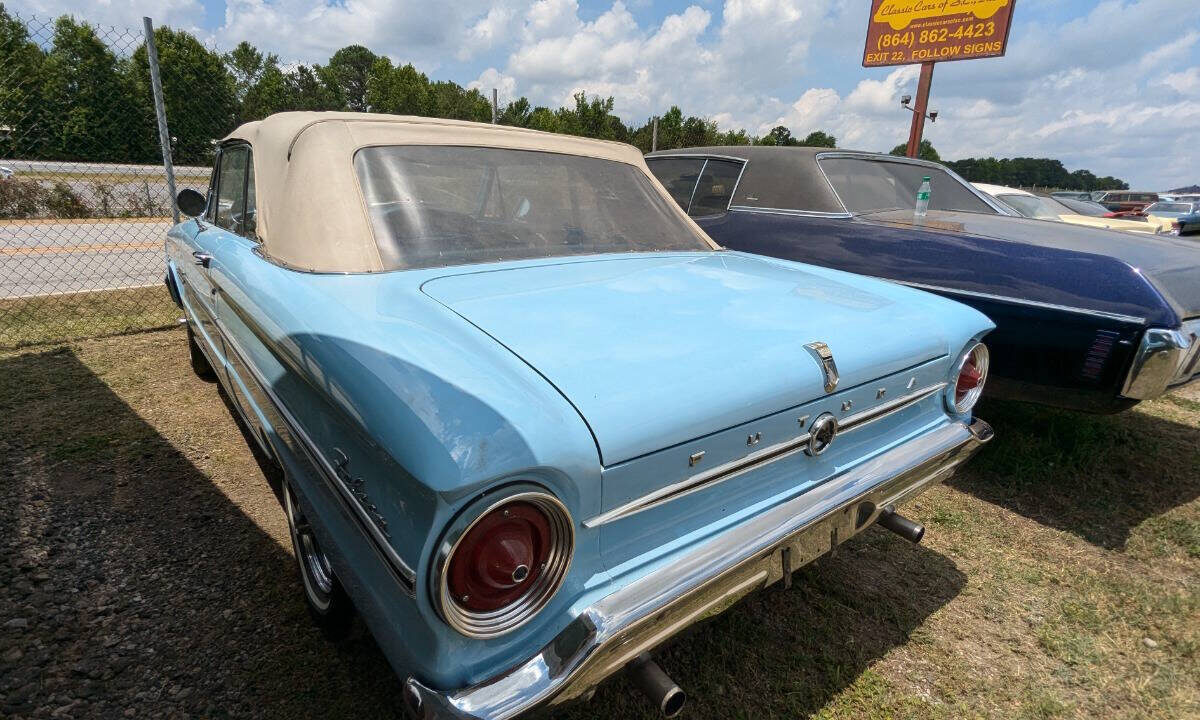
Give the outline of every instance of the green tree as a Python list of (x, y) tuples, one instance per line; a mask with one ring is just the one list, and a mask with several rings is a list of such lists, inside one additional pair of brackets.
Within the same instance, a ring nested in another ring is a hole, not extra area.
[(273, 65), (278, 70), (278, 57), (273, 54), (265, 55), (246, 41), (242, 41), (231, 51), (222, 56), (223, 61), (234, 82), (234, 88), (236, 97), (239, 102), (243, 102), (251, 90), (262, 81), (264, 76)]
[[(206, 48), (191, 34), (166, 27), (155, 28), (155, 43), (158, 53), (165, 106), (171, 135), (177, 139), (174, 148), (175, 161), (184, 164), (207, 164), (211, 158), (211, 141), (226, 136), (238, 123), (240, 109), (236, 93), (235, 79), (230, 73), (222, 56)], [(141, 140), (149, 147), (157, 149), (158, 143), (147, 53), (143, 45), (136, 50), (131, 58), (134, 98), (139, 109), (138, 116), (145, 124)]]
[(320, 111), (339, 110), (341, 106), (338, 96), (320, 78), (315, 68), (305, 65), (299, 65), (289, 72), (285, 73), (285, 84), (287, 88), (290, 110)]
[(43, 74), (44, 51), (30, 40), (24, 24), (9, 14), (0, 2), (0, 125), (11, 129), (0, 135), (0, 157), (41, 157), (49, 150), (44, 134), (37, 129), (46, 123), (43, 89), (45, 82)]
[(294, 109), (294, 97), (286, 75), (275, 62), (270, 62), (265, 68), (254, 84), (247, 90), (240, 107), (240, 121), (245, 122), (262, 119), (274, 113)]
[(429, 104), (424, 114), (433, 117), (446, 118), (480, 122), (489, 122), (491, 118), (491, 104), (477, 89), (466, 90), (456, 83), (448, 81), (436, 81), (429, 84)]
[(387, 57), (377, 57), (373, 64), (367, 78), (366, 93), (366, 102), (372, 111), (408, 115), (430, 115), (430, 84), (426, 75), (418, 71), (410, 64), (395, 68)]
[(147, 119), (144, 114), (139, 117), (133, 98), (133, 89), (117, 58), (99, 38), (92, 27), (64, 16), (56, 21), (52, 49), (44, 60), (41, 89), (44, 102), (43, 127), (47, 136), (46, 155), (56, 159), (90, 161), (147, 161), (153, 159), (158, 143), (147, 146), (142, 131)]
[(578, 92), (573, 97), (575, 104), (573, 108), (562, 108), (558, 111), (560, 132), (594, 138), (624, 141), (628, 134), (628, 130), (616, 115), (612, 113), (615, 100), (611, 97), (601, 99), (598, 95), (589, 100), (584, 92)]
[(781, 125), (773, 128), (763, 137), (756, 144), (772, 146), (795, 146), (800, 144), (798, 140), (794, 138), (791, 132), (787, 127)]
[(743, 128), (735, 131), (731, 130), (722, 132), (718, 132), (714, 140), (714, 144), (719, 145), (729, 145), (733, 146), (740, 145), (748, 145), (752, 144), (752, 139)]
[(682, 128), (681, 147), (693, 147), (714, 145), (717, 132), (716, 123), (694, 116), (690, 116), (685, 119)]
[[(924, 160), (935, 162), (941, 162), (941, 157), (928, 139), (923, 139), (920, 144), (918, 150), (918, 158)], [(900, 156), (905, 156), (907, 153), (907, 143), (895, 146), (890, 152), (891, 155)]]
[(363, 45), (350, 45), (340, 49), (331, 57), (326, 65), (318, 68), (318, 74), (325, 84), (336, 97), (341, 107), (347, 110), (363, 112), (368, 109), (368, 84), (371, 72), (378, 57)]
[(684, 118), (680, 108), (674, 105), (659, 119), (658, 142), (657, 149), (675, 149), (683, 147), (682, 143), (683, 133), (682, 129)]
[(836, 148), (836, 137), (819, 130), (812, 132), (798, 143), (803, 146), (816, 147)]
[(498, 118), (498, 123), (506, 125), (520, 127), (529, 127), (529, 123), (533, 109), (528, 99), (522, 96), (516, 100), (509, 102)]
[(548, 132), (563, 132), (558, 114), (546, 107), (538, 106), (531, 111), (527, 127), (537, 130)]
[(969, 181), (1020, 187), (1056, 188), (1077, 190), (1128, 189), (1127, 183), (1112, 176), (1098, 177), (1085, 168), (1069, 173), (1060, 160), (1049, 158), (988, 158), (969, 158), (945, 163), (954, 171)]

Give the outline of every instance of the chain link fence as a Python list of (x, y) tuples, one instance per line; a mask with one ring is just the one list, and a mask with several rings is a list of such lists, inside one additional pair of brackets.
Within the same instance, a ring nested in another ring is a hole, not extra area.
[[(171, 201), (161, 157), (144, 32), (133, 29), (97, 26), (65, 16), (54, 20), (17, 15), (0, 5), (0, 348), (169, 326), (180, 316), (164, 288), (163, 237), (171, 225)], [(206, 189), (212, 140), (230, 131), (235, 117), (194, 117), (172, 112), (172, 102), (188, 93), (191, 108), (201, 107), (214, 90), (200, 77), (182, 77), (165, 66), (188, 52), (220, 64), (220, 57), (184, 34), (160, 28), (155, 34), (161, 60), (168, 117), (172, 123), (177, 188)]]

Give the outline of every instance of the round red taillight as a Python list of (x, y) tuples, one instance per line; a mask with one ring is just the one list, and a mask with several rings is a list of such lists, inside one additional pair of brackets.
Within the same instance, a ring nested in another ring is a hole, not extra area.
[(474, 637), (493, 637), (518, 627), (543, 608), (555, 594), (565, 578), (573, 554), (574, 534), (571, 518), (564, 505), (545, 491), (532, 488), (510, 494), (489, 504), (482, 501), (467, 508), (451, 526), (434, 564), (435, 603), (443, 619), (462, 634)]
[(953, 411), (960, 414), (969, 412), (976, 403), (982, 393), (988, 370), (989, 360), (989, 354), (987, 348), (981, 343), (977, 343), (962, 356), (957, 366), (957, 372), (954, 378), (953, 393), (948, 399), (948, 403)]
[(961, 402), (966, 399), (968, 393), (978, 387), (982, 381), (982, 375), (976, 364), (976, 358), (970, 355), (960, 371), (955, 389), (955, 394), (956, 404)]
[(547, 518), (538, 508), (527, 502), (513, 502), (491, 511), (479, 520), (462, 539), (448, 567), (448, 587), (453, 598), (464, 608), (480, 612), (490, 612), (506, 606), (521, 596), (527, 587), (537, 582), (550, 552), (550, 527)]

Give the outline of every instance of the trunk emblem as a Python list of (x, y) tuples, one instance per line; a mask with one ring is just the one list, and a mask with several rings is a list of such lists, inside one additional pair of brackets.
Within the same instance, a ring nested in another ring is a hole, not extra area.
[(832, 351), (826, 343), (820, 341), (809, 343), (804, 346), (820, 364), (824, 373), (824, 390), (828, 393), (833, 392), (839, 381), (839, 375)]
[(813, 421), (810, 430), (810, 435), (804, 451), (807, 455), (814, 457), (823, 453), (833, 441), (836, 436), (838, 429), (836, 418), (831, 413), (824, 413)]

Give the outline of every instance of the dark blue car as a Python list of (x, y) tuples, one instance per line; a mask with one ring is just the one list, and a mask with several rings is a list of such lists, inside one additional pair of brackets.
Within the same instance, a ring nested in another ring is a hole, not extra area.
[[(958, 300), (982, 311), (998, 325), (988, 340), (993, 354), (991, 395), (1097, 412), (1120, 411), (1197, 377), (1200, 324), (1200, 246), (1179, 238), (1142, 236), (1013, 216), (942, 165), (890, 155), (801, 147), (732, 146), (663, 151), (647, 156), (648, 165), (674, 198), (715, 241), (728, 248), (810, 263), (891, 280)], [(927, 217), (914, 217), (915, 197), (924, 176), (932, 178), (933, 193)]]

